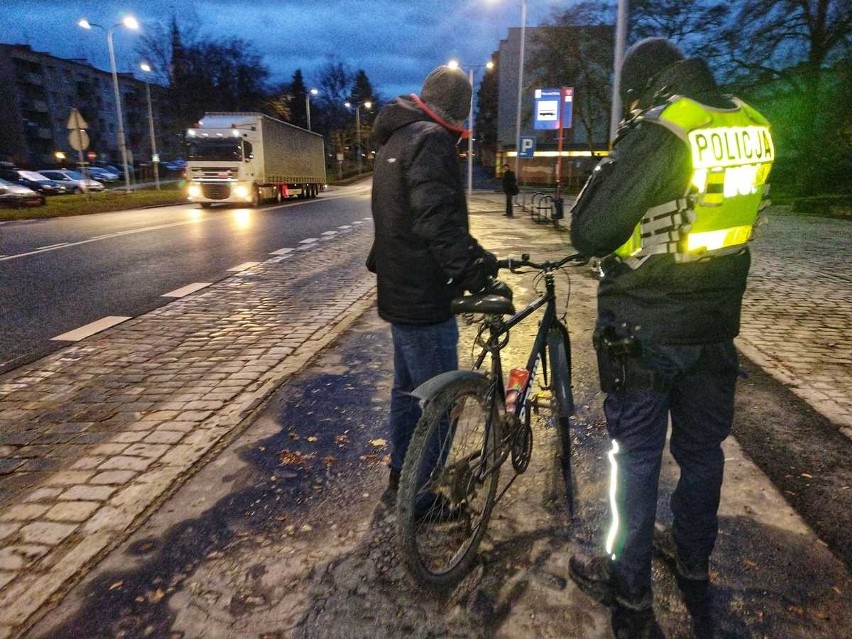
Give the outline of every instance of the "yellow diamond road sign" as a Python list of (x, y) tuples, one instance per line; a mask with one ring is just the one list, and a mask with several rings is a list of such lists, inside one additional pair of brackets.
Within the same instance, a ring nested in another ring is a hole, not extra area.
[(72, 108), (70, 113), (68, 122), (66, 128), (70, 130), (79, 129), (87, 129), (88, 125), (80, 113), (78, 109)]

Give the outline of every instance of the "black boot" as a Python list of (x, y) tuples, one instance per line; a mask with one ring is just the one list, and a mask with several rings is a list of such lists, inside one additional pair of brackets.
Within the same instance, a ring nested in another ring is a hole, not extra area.
[(679, 588), (683, 596), (685, 605), (692, 619), (693, 631), (696, 639), (713, 639), (715, 635), (715, 621), (713, 611), (712, 596), (709, 584), (709, 572), (706, 567), (690, 568), (679, 557), (671, 528), (666, 528), (659, 524), (655, 525), (653, 544), (655, 550), (674, 573)]
[(609, 607), (611, 611), (611, 623), (616, 639), (664, 639), (664, 635), (656, 621), (652, 606), (652, 595), (650, 590), (640, 593), (627, 593), (617, 586), (613, 573), (613, 565), (609, 556), (585, 556), (581, 554), (574, 554), (569, 561), (569, 575), (582, 591), (595, 600)]

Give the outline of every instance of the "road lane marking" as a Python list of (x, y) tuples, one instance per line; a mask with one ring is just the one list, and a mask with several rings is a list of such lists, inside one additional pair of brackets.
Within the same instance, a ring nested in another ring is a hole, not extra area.
[(322, 236), (324, 236), (328, 237), (333, 236), (337, 234), (337, 231), (327, 231), (322, 233)]
[(351, 225), (342, 225), (338, 227), (338, 229), (345, 230), (350, 229), (351, 227)]
[(230, 272), (238, 272), (247, 270), (262, 263), (262, 262), (245, 262), (234, 267), (227, 269)]
[(286, 255), (294, 251), (296, 249), (290, 248), (282, 248), (277, 250), (270, 253), (272, 255)]
[(107, 239), (133, 234), (191, 224), (197, 224), (201, 220), (195, 219), (184, 221), (164, 224), (122, 231), (104, 235), (92, 237), (81, 241), (64, 243), (41, 247), (27, 252), (0, 257), (0, 261), (16, 259), (63, 248), (69, 248)]
[(172, 291), (164, 294), (160, 297), (180, 298), (202, 289), (211, 285), (213, 283), (205, 282), (197, 282)]
[(108, 316), (101, 319), (55, 337), (51, 338), (51, 341), (69, 341), (76, 342), (133, 318), (121, 316)]

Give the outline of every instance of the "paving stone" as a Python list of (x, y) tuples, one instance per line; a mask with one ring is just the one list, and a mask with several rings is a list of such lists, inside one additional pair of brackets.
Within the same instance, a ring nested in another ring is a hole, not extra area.
[(44, 516), (45, 519), (53, 521), (72, 522), (80, 522), (84, 521), (101, 506), (101, 502), (93, 501), (70, 501), (65, 503), (60, 503), (51, 508)]
[(62, 541), (72, 534), (76, 530), (77, 525), (73, 524), (50, 522), (42, 522), (41, 521), (31, 523), (21, 528), (20, 533), (22, 540), (27, 543), (50, 546), (54, 546)]
[[(175, 444), (181, 441), (186, 436), (186, 432), (175, 430), (158, 430), (149, 434), (144, 441), (151, 444)], [(193, 425), (194, 429), (198, 425)]]
[(121, 455), (106, 459), (102, 465), (98, 469), (103, 471), (108, 470), (130, 470), (140, 472), (148, 468), (152, 462), (150, 458), (134, 457)]
[(68, 471), (61, 471), (54, 474), (47, 479), (44, 483), (50, 486), (60, 485), (67, 486), (84, 483), (90, 479), (95, 474), (91, 471), (79, 470), (70, 470)]
[(20, 529), (22, 524), (18, 523), (0, 523), (0, 541), (9, 538), (16, 533)]
[(89, 483), (97, 485), (122, 485), (127, 483), (133, 479), (138, 473), (130, 470), (112, 470), (114, 471), (100, 472), (90, 479)]
[(58, 496), (58, 500), (68, 500), (75, 501), (79, 500), (86, 501), (88, 500), (102, 502), (107, 500), (115, 491), (117, 487), (106, 485), (97, 485), (86, 484), (82, 485), (73, 486)]
[(63, 490), (64, 488), (54, 487), (52, 488), (40, 488), (35, 490), (24, 496), (23, 500), (27, 502), (34, 502), (46, 500), (54, 500)]
[(37, 519), (45, 513), (49, 508), (49, 506), (37, 504), (21, 504), (12, 506), (0, 514), (0, 521), (31, 521)]

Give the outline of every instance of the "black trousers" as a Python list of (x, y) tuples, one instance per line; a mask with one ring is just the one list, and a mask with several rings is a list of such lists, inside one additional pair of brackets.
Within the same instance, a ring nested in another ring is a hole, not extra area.
[(505, 192), (506, 202), (505, 214), (508, 218), (513, 216), (513, 196), (510, 192)]

